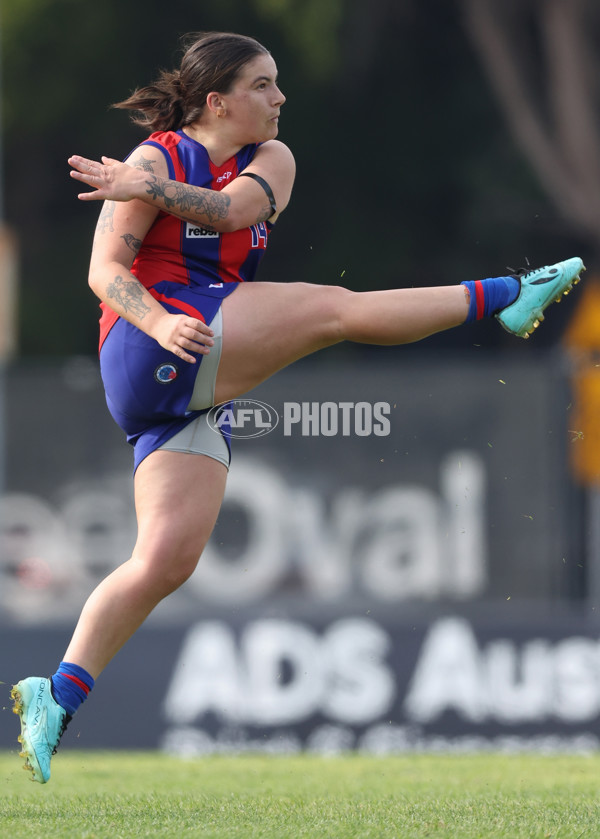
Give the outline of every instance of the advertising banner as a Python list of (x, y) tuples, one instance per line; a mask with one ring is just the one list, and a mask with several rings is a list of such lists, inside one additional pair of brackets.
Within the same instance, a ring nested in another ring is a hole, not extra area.
[[(241, 752), (286, 753), (304, 750), (330, 755), (356, 749), (374, 754), (433, 751), (592, 751), (600, 746), (600, 625), (565, 617), (516, 619), (509, 604), (504, 615), (468, 617), (454, 613), (412, 619), (353, 612), (313, 616), (241, 613), (236, 608), (221, 616), (205, 617), (186, 627), (143, 628), (106, 670), (66, 733), (62, 748), (157, 748), (183, 756)], [(44, 675), (60, 658), (67, 634), (58, 630), (7, 630), (2, 633), (3, 675), (16, 679), (29, 671)], [(15, 748), (19, 720), (7, 711), (9, 686), (5, 684), (0, 719), (0, 748)]]
[[(65, 736), (65, 747), (158, 748), (180, 754), (247, 751), (388, 752), (481, 749), (589, 750), (598, 747), (600, 706), (599, 627), (572, 599), (583, 579), (576, 494), (568, 472), (567, 448), (579, 440), (571, 423), (569, 392), (559, 356), (492, 357), (473, 355), (440, 357), (397, 350), (318, 355), (285, 371), (240, 400), (211, 413), (215, 434), (224, 421), (232, 428), (234, 454), (224, 506), (211, 541), (191, 579), (161, 604), (106, 670)], [(129, 556), (135, 540), (131, 451), (107, 413), (95, 360), (71, 359), (60, 365), (20, 365), (9, 368), (5, 412), (8, 438), (6, 490), (0, 501), (0, 656), (4, 714), (0, 715), (0, 746), (16, 749), (17, 720), (9, 711), (9, 684), (26, 675), (49, 675), (60, 661), (83, 602), (99, 580)]]
[[(223, 510), (212, 539), (192, 579), (167, 602), (164, 614), (190, 621), (207, 605), (248, 605), (283, 601), (297, 604), (436, 603), (515, 599), (551, 601), (571, 596), (583, 577), (575, 496), (567, 469), (570, 424), (568, 389), (557, 357), (514, 358), (481, 356), (439, 358), (392, 350), (357, 355), (355, 363), (327, 352), (295, 365), (212, 417), (216, 434), (225, 418), (233, 429), (233, 458)], [(71, 359), (61, 365), (20, 365), (8, 371), (6, 415), (8, 445), (6, 491), (0, 502), (0, 618), (22, 625), (74, 619), (87, 593), (109, 571), (129, 557), (135, 540), (131, 451), (106, 410), (95, 360)]]

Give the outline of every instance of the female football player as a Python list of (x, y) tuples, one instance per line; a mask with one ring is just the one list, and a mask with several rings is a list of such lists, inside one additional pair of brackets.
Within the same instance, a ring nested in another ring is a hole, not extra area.
[(407, 343), (479, 318), (495, 315), (506, 329), (525, 338), (542, 321), (545, 308), (576, 281), (583, 266), (578, 258), (527, 273), (448, 286), (353, 293), (345, 288), (303, 283), (276, 284), (254, 281), (273, 226), (289, 202), (295, 175), (294, 157), (286, 145), (277, 140), (279, 117), (286, 98), (278, 87), (276, 63), (268, 50), (252, 38), (226, 32), (194, 35), (178, 70), (163, 73), (155, 83), (136, 91), (117, 107), (130, 109), (149, 134), (124, 163), (71, 156), (72, 177), (94, 189), (79, 196), (82, 201), (103, 200), (91, 256), (89, 284), (101, 301), (100, 364), (109, 409), (134, 446), (137, 540), (131, 557), (101, 582), (86, 603), (64, 658), (52, 678), (28, 677), (15, 684), (12, 693), (21, 722), (22, 755), (35, 780), (44, 783), (50, 778), (50, 761), (68, 721), (86, 697), (103, 669), (161, 600), (180, 586), (193, 573), (220, 511), (230, 458), (229, 439), (207, 425), (208, 409), (242, 395), (280, 369), (310, 353), (343, 341), (388, 345)]

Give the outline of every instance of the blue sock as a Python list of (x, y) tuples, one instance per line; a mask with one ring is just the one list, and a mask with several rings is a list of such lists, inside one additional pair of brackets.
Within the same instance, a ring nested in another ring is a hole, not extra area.
[(475, 281), (468, 281), (460, 283), (468, 288), (470, 297), (469, 304), (469, 311), (465, 323), (492, 316), (512, 303), (517, 299), (520, 289), (520, 281), (511, 275), (505, 277), (491, 278)]
[(51, 677), (52, 693), (56, 702), (60, 705), (72, 716), (87, 697), (94, 685), (94, 680), (86, 670), (77, 665), (62, 661), (59, 666), (57, 672)]

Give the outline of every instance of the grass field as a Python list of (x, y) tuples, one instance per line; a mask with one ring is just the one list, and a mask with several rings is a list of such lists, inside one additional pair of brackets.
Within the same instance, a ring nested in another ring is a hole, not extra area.
[(15, 839), (61, 838), (192, 837), (300, 839), (409, 837), (505, 837), (509, 839), (559, 837), (600, 837), (600, 757), (480, 756), (407, 756), (384, 758), (353, 756), (336, 758), (300, 757), (215, 757), (186, 761), (153, 753), (82, 752), (65, 750), (54, 758), (52, 780), (44, 787), (29, 781), (16, 754), (0, 753), (0, 836)]

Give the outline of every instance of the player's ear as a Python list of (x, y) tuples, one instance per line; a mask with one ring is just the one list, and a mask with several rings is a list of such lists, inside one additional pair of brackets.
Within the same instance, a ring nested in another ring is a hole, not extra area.
[(212, 92), (208, 94), (206, 102), (208, 110), (215, 114), (217, 117), (221, 117), (225, 116), (226, 112), (225, 102), (224, 101), (222, 95), (216, 92)]

